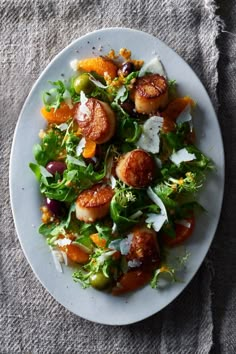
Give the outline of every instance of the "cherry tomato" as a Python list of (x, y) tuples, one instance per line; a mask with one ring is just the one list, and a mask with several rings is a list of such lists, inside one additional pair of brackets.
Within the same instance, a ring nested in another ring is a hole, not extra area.
[(162, 237), (164, 244), (170, 247), (176, 246), (182, 243), (190, 237), (193, 231), (195, 223), (195, 218), (193, 217), (189, 218), (185, 218), (186, 222), (190, 223), (190, 227), (187, 227), (184, 225), (176, 223), (175, 225), (175, 229), (176, 237), (171, 237), (166, 234), (163, 234)]

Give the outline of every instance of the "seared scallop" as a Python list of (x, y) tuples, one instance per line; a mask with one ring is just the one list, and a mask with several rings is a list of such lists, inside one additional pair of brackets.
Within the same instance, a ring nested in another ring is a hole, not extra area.
[(113, 190), (109, 185), (101, 184), (96, 184), (90, 188), (80, 193), (76, 201), (76, 218), (87, 223), (91, 223), (103, 218), (109, 213), (110, 202), (114, 194)]
[(118, 162), (116, 169), (116, 173), (119, 179), (123, 181), (126, 184), (132, 187), (137, 188), (141, 188), (150, 185), (153, 180), (155, 176), (155, 163), (152, 157), (146, 152), (140, 149), (135, 150), (131, 151), (122, 156)]
[(114, 134), (115, 130), (116, 122), (115, 114), (108, 104), (94, 98), (89, 98), (85, 102), (78, 104), (74, 117), (77, 121), (79, 129), (80, 129), (83, 136), (89, 140), (96, 142), (98, 144), (102, 144), (110, 140)]
[(134, 104), (135, 102), (135, 108), (138, 113), (147, 114), (153, 114), (159, 110), (164, 108), (168, 102), (168, 87), (167, 80), (162, 76), (158, 74), (149, 74), (151, 75), (146, 75), (137, 79), (135, 83), (133, 94)]
[(147, 226), (143, 226), (137, 225), (139, 226), (135, 226), (131, 233), (133, 235), (131, 244), (129, 252), (126, 259), (132, 261), (137, 260), (140, 266), (149, 265), (157, 265), (160, 261), (160, 253), (159, 246), (157, 240), (157, 235), (155, 231), (146, 227)]

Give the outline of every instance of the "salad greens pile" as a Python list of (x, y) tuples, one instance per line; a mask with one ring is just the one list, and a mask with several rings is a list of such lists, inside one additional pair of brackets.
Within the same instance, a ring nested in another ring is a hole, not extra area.
[[(132, 105), (131, 94), (135, 80), (139, 77), (139, 70), (135, 67), (119, 84), (119, 75), (108, 84), (104, 77), (94, 72), (86, 73), (90, 86), (89, 90), (79, 90), (75, 83), (78, 74), (69, 80), (50, 82), (52, 88), (43, 93), (43, 103), (46, 111), (59, 111), (62, 103), (67, 104), (72, 110), (81, 100), (81, 92), (88, 98), (92, 97), (108, 103), (115, 113), (117, 124), (115, 135), (106, 143), (97, 145), (95, 157), (91, 158), (83, 158), (84, 139), (72, 114), (62, 123), (49, 122), (45, 130), (40, 132), (40, 142), (33, 147), (35, 162), (29, 164), (39, 183), (40, 192), (46, 201), (46, 208), (41, 209), (50, 217), (44, 218), (39, 230), (53, 251), (63, 254), (65, 264), (69, 261), (75, 266), (76, 262), (68, 250), (71, 243), (87, 255), (87, 261), (77, 266), (72, 279), (81, 283), (83, 287), (93, 286), (98, 289), (111, 288), (117, 285), (123, 275), (136, 270), (142, 270), (142, 265), (136, 260), (130, 261), (127, 257), (129, 250), (124, 251), (124, 245), (129, 248), (132, 241), (130, 236), (135, 226), (144, 225), (151, 230), (155, 231), (160, 250), (160, 261), (152, 271), (150, 281), (152, 288), (157, 286), (160, 274), (165, 273), (176, 279), (176, 270), (166, 264), (166, 249), (175, 239), (177, 243), (181, 227), (191, 229), (195, 210), (201, 208), (196, 199), (198, 190), (203, 186), (207, 170), (214, 168), (212, 162), (194, 144), (194, 132), (191, 114), (192, 107), (188, 104), (175, 123), (175, 129), (171, 131), (159, 130), (157, 139), (153, 144), (159, 144), (158, 152), (152, 154), (147, 144), (147, 151), (156, 163), (156, 175), (151, 185), (146, 188), (134, 188), (119, 180), (114, 172), (114, 166), (123, 154), (137, 149), (144, 133), (144, 123), (151, 117), (146, 114), (139, 114), (127, 106)], [(111, 200), (109, 215), (92, 223), (86, 223), (76, 218), (75, 203), (79, 194), (98, 183), (110, 184), (114, 194)], [(64, 171), (51, 172), (47, 165), (57, 161), (65, 163)], [(173, 101), (177, 95), (175, 81), (168, 81), (169, 100)], [(49, 208), (53, 201), (57, 203), (57, 210)], [(95, 234), (101, 242), (94, 242), (91, 236)], [(185, 262), (187, 258), (186, 253), (179, 262)], [(154, 116), (162, 117), (162, 111)]]

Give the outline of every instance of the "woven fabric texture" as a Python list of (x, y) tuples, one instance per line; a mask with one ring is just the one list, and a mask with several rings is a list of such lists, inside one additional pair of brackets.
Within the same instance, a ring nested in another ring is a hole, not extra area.
[(212, 275), (210, 262), (206, 260), (195, 277), (182, 294), (169, 306), (158, 314), (137, 324), (121, 327), (112, 327), (91, 323), (70, 313), (55, 301), (36, 279), (21, 250), (14, 227), (10, 208), (8, 186), (8, 168), (12, 139), (17, 120), (22, 106), (32, 85), (42, 71), (55, 55), (73, 40), (90, 31), (105, 27), (127, 27), (143, 30), (163, 40), (188, 62), (203, 82), (216, 108), (218, 107), (216, 88), (218, 77), (216, 68), (219, 54), (215, 42), (219, 32), (217, 20), (214, 14), (214, 1), (208, 7), (203, 0), (149, 0), (145, 1), (121, 0), (117, 1), (97, 0), (37, 0), (33, 1), (27, 0), (2, 0), (0, 4), (1, 71), (0, 94), (1, 193), (0, 262), (0, 353), (144, 353), (208, 353), (212, 347), (213, 327), (211, 305), (211, 291)]

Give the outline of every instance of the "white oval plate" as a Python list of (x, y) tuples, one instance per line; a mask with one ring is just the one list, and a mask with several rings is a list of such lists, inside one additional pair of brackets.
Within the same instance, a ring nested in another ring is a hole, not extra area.
[[(20, 242), (26, 257), (36, 275), (43, 285), (57, 301), (74, 313), (91, 321), (113, 325), (121, 325), (133, 323), (143, 319), (161, 310), (177, 297), (190, 281), (200, 266), (209, 248), (216, 230), (220, 214), (223, 195), (224, 181), (224, 157), (222, 139), (216, 115), (205, 89), (193, 71), (177, 54), (161, 41), (149, 34), (134, 30), (119, 28), (111, 28), (97, 31), (86, 35), (75, 41), (67, 47), (51, 62), (38, 79), (31, 91), (25, 103), (19, 118), (15, 133), (11, 155), (10, 170), (10, 184), (11, 202), (16, 228)], [(185, 275), (182, 283), (173, 284), (162, 290), (155, 290), (148, 286), (131, 294), (120, 297), (114, 297), (105, 293), (90, 289), (83, 290), (79, 284), (73, 282), (70, 268), (65, 267), (63, 273), (58, 273), (54, 265), (51, 254), (43, 236), (37, 234), (37, 228), (40, 223), (40, 197), (38, 185), (32, 173), (28, 167), (29, 162), (33, 160), (32, 147), (39, 139), (38, 134), (40, 129), (44, 128), (45, 124), (40, 114), (40, 109), (42, 105), (41, 96), (42, 91), (49, 87), (48, 80), (58, 80), (63, 73), (66, 79), (74, 74), (69, 64), (72, 59), (106, 54), (112, 49), (118, 51), (123, 47), (130, 49), (134, 59), (150, 60), (155, 54), (159, 55), (167, 71), (168, 77), (177, 81), (179, 94), (191, 96), (198, 104), (194, 117), (198, 147), (215, 161), (216, 171), (210, 174), (200, 198), (201, 204), (207, 209), (208, 213), (202, 213), (198, 219), (194, 234), (186, 244), (187, 248), (191, 255)]]

